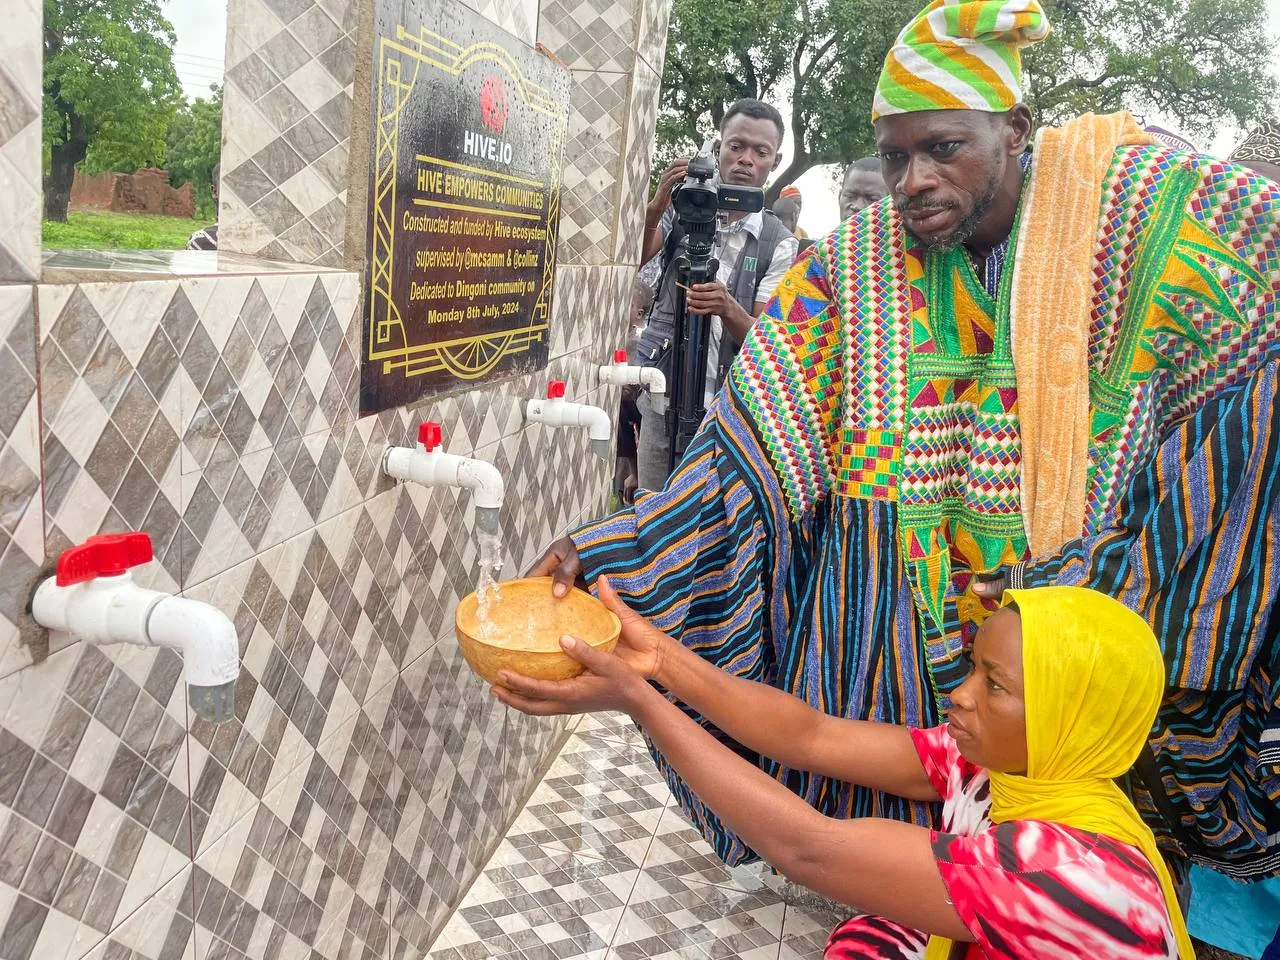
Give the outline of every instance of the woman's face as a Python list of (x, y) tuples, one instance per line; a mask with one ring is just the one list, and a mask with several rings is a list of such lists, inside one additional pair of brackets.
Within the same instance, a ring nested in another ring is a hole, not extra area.
[(963, 756), (972, 763), (989, 770), (1006, 773), (1024, 773), (1027, 767), (1027, 751), (1020, 615), (1013, 608), (1004, 608), (988, 619), (978, 631), (972, 652), (973, 667), (969, 676), (953, 695), (948, 729)]

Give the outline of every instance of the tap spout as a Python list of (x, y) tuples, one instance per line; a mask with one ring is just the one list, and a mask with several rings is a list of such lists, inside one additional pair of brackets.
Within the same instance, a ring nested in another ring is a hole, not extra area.
[(62, 586), (52, 576), (40, 584), (32, 600), (33, 619), (50, 630), (64, 631), (92, 644), (126, 643), (164, 646), (182, 652), (190, 704), (197, 715), (218, 724), (234, 716), (234, 688), (240, 669), (239, 642), (233, 622), (223, 613), (209, 604), (139, 587), (128, 570)]
[(240, 668), (239, 640), (233, 622), (221, 611), (209, 604), (186, 598), (162, 595), (151, 608), (147, 621), (147, 637), (152, 643), (178, 650), (183, 654), (189, 704), (197, 715), (214, 723), (228, 722), (234, 715), (236, 682)]
[(525, 421), (538, 422), (551, 427), (574, 426), (586, 426), (592, 451), (600, 459), (608, 459), (613, 433), (612, 421), (608, 413), (600, 407), (570, 402), (564, 399), (565, 385), (563, 381), (553, 381), (548, 385), (548, 398), (528, 400), (524, 407)]
[(625, 350), (616, 351), (613, 364), (602, 365), (599, 369), (599, 382), (606, 385), (623, 386), (639, 385), (646, 388), (653, 397), (664, 396), (667, 388), (665, 376), (660, 368), (648, 366), (639, 366), (627, 363)]
[(526, 402), (525, 411), (526, 420), (530, 422), (539, 422), (551, 427), (574, 426), (587, 426), (589, 439), (597, 441), (608, 441), (612, 439), (612, 423), (608, 413), (599, 407), (553, 399), (548, 400), (534, 399)]
[(525, 419), (529, 422), (539, 422), (551, 427), (572, 426), (587, 426), (592, 453), (607, 461), (612, 439), (612, 422), (608, 413), (599, 407), (569, 402), (559, 398), (528, 400), (525, 406)]
[(504, 499), (505, 487), (503, 477), (496, 467), (490, 462), (448, 454), (440, 451), (401, 447), (388, 447), (384, 456), (383, 469), (387, 475), (399, 480), (413, 482), (429, 486), (450, 486), (472, 490), (477, 510), (501, 508)]

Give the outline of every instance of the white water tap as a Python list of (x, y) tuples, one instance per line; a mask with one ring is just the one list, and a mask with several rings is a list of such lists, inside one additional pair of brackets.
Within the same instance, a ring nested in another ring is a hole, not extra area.
[(49, 630), (66, 632), (90, 644), (122, 643), (165, 646), (182, 652), (190, 706), (197, 715), (216, 724), (226, 722), (234, 716), (235, 686), (240, 670), (239, 647), (235, 626), (227, 616), (209, 604), (144, 588), (134, 583), (130, 569), (152, 561), (152, 543), (146, 532), (94, 536), (59, 556), (56, 576), (45, 579), (37, 588), (32, 601), (32, 618)]
[(602, 459), (607, 459), (613, 432), (612, 422), (609, 414), (599, 407), (565, 401), (565, 381), (551, 381), (548, 385), (546, 400), (536, 399), (527, 401), (524, 409), (526, 422), (538, 422), (552, 427), (571, 426), (584, 426), (588, 428), (588, 434), (593, 452)]
[(654, 412), (661, 414), (666, 410), (666, 380), (662, 371), (656, 367), (641, 366), (629, 364), (625, 348), (614, 352), (613, 363), (599, 367), (599, 380), (601, 384), (620, 386), (636, 385), (645, 387), (649, 392)]
[(448, 454), (438, 449), (442, 441), (442, 429), (439, 423), (429, 421), (420, 424), (418, 438), (421, 448), (388, 447), (383, 458), (383, 472), (397, 480), (413, 482), (428, 486), (448, 486), (468, 489), (473, 492), (477, 530), (496, 534), (499, 530), (499, 512), (504, 500), (504, 479), (495, 466), (490, 462)]

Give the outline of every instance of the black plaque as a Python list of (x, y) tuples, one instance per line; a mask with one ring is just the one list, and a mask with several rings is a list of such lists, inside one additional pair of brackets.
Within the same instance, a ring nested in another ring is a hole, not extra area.
[(373, 98), (365, 333), (360, 412), (370, 413), (415, 401), (433, 393), (546, 366), (560, 193), (560, 169), (568, 111), (570, 79), (568, 71), (459, 3), (442, 0), (377, 0), (372, 87)]

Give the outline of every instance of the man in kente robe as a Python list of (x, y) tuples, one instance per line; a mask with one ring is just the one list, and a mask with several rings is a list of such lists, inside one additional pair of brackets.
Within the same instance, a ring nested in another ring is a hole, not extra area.
[[(640, 494), (635, 507), (584, 527), (553, 546), (534, 571), (588, 584), (604, 573), (637, 611), (725, 670), (788, 690), (829, 714), (929, 727), (944, 720), (949, 694), (968, 673), (966, 645), (995, 604), (1001, 585), (1084, 584), (1118, 597), (1149, 620), (1163, 644), (1169, 669), (1167, 698), (1130, 791), (1169, 851), (1244, 877), (1280, 869), (1280, 761), (1263, 747), (1280, 737), (1280, 624), (1269, 619), (1280, 575), (1275, 473), (1280, 464), (1280, 421), (1275, 414), (1280, 188), (1246, 168), (1175, 150), (1143, 133), (1127, 115), (1089, 116), (1035, 134), (1023, 98), (1019, 49), (1044, 37), (1049, 29), (1037, 0), (936, 0), (904, 29), (888, 56), (873, 105), (876, 136), (889, 197), (852, 216), (796, 263), (749, 337), (681, 465), (663, 490)], [(928, 808), (758, 759), (762, 766), (828, 815), (928, 819)], [(727, 862), (748, 861), (752, 854), (667, 770), (679, 803)]]

